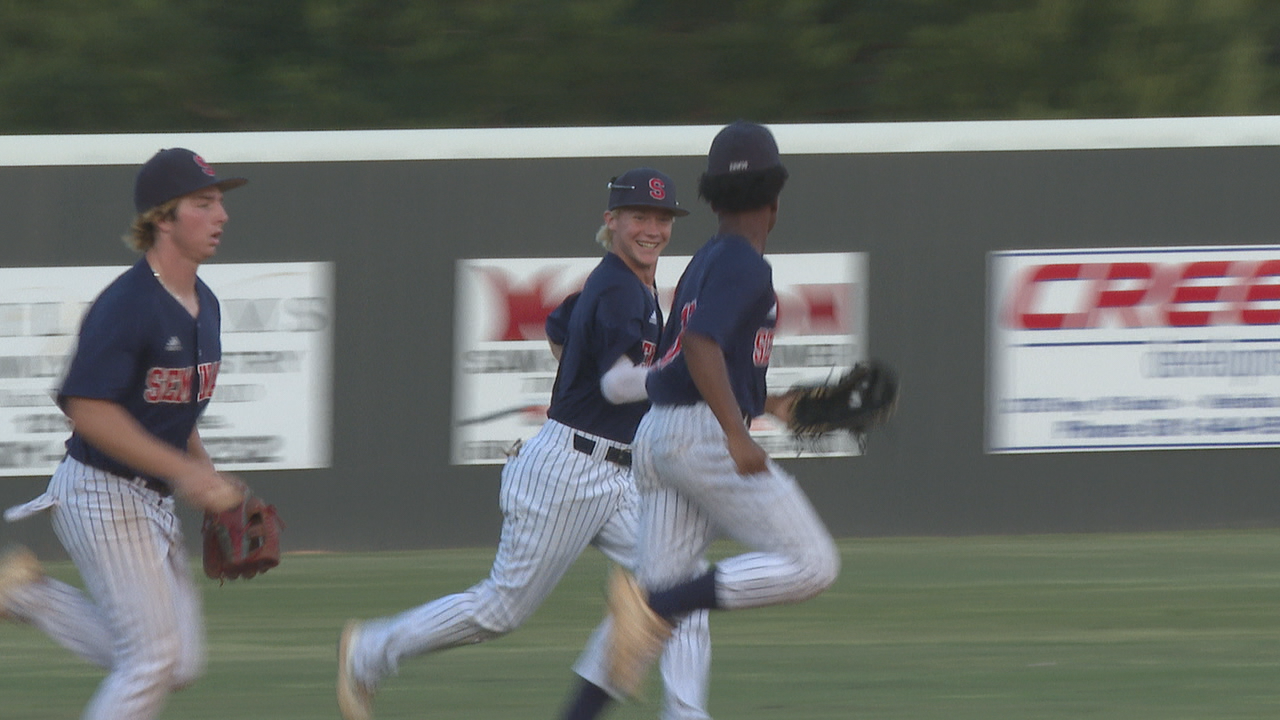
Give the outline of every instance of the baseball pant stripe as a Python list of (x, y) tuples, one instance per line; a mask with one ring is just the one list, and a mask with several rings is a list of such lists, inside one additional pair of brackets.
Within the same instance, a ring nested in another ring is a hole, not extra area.
[(609, 527), (630, 488), (624, 469), (575, 451), (566, 437), (571, 430), (550, 420), (503, 469), (500, 504), (505, 517), (499, 547), (490, 576), (465, 592), (447, 596), (390, 618), (368, 623), (356, 654), (356, 670), (362, 679), (373, 684), (381, 677), (395, 672), (401, 659), (451, 647), (484, 641), (516, 629), (539, 607), (583, 550), (598, 539), (602, 550), (611, 556), (631, 559), (631, 542), (624, 548), (604, 541), (621, 534)]
[[(57, 501), (52, 514), (53, 528), (77, 567), (113, 640), (109, 673), (83, 714), (86, 720), (128, 717), (145, 720), (158, 716), (170, 689), (191, 683), (203, 671), (204, 643), (199, 597), (191, 578), (172, 498), (164, 498), (131, 482), (67, 459), (53, 476), (49, 492)], [(50, 608), (49, 616), (74, 617), (74, 604)], [(93, 614), (81, 615), (79, 622), (92, 622)]]
[(739, 476), (726, 448), (724, 433), (705, 403), (691, 406), (654, 407), (642, 422), (637, 434), (638, 483), (646, 497), (646, 515), (642, 532), (641, 582), (656, 589), (696, 576), (703, 553), (717, 534), (727, 535), (753, 551), (717, 562), (717, 600), (722, 608), (736, 609), (802, 601), (820, 592), (834, 582), (840, 566), (835, 543), (794, 478), (771, 461), (765, 472), (750, 476)]
[[(356, 675), (364, 682), (375, 687), (381, 679), (396, 672), (402, 659), (462, 645), (483, 642), (516, 629), (540, 606), (587, 546), (596, 545), (607, 557), (626, 567), (634, 567), (639, 501), (628, 470), (602, 459), (606, 441), (597, 437), (597, 451), (590, 456), (573, 449), (573, 429), (551, 420), (503, 468), (500, 504), (505, 520), (490, 576), (464, 592), (443, 597), (390, 618), (376, 619), (365, 624), (354, 657)], [(702, 681), (708, 674), (693, 669), (710, 665), (710, 649), (705, 615), (676, 631), (683, 640), (670, 643), (663, 659), (663, 675), (667, 690), (665, 720), (705, 720), (706, 689)], [(608, 690), (604, 642), (607, 625), (597, 627), (574, 668), (581, 676)]]

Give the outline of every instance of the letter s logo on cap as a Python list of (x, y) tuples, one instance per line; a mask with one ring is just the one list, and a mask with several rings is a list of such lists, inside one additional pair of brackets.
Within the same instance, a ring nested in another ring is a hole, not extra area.
[(654, 177), (656, 178), (651, 178), (648, 184), (650, 189), (649, 195), (656, 200), (662, 200), (666, 198), (665, 186), (663, 182), (660, 178)]
[(201, 169), (203, 173), (212, 177), (217, 175), (214, 170), (200, 155), (193, 155), (193, 160)]

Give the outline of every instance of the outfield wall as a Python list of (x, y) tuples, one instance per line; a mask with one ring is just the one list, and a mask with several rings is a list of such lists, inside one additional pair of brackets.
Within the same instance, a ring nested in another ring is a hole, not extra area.
[[(900, 367), (905, 392), (897, 415), (861, 457), (785, 458), (837, 536), (1074, 532), (1280, 526), (1280, 495), (1272, 468), (1276, 454), (1266, 432), (1239, 446), (1095, 451), (1093, 447), (989, 453), (993, 352), (1004, 298), (988, 289), (993, 252), (1257, 246), (1264, 257), (1277, 242), (1280, 206), (1273, 198), (1280, 161), (1280, 117), (1133, 120), (775, 126), (791, 174), (770, 253), (866, 253), (865, 352)], [(451, 465), (457, 263), (473, 258), (551, 258), (591, 256), (610, 177), (636, 165), (653, 165), (672, 175), (692, 216), (678, 221), (669, 254), (690, 255), (714, 228), (714, 217), (693, 195), (702, 157), (717, 126), (163, 135), (0, 137), (0, 193), (6, 213), (0, 232), (4, 268), (127, 266), (136, 257), (118, 241), (129, 220), (135, 167), (158, 148), (179, 145), (196, 149), (224, 175), (243, 174), (251, 184), (228, 195), (229, 223), (217, 264), (304, 263), (330, 271), (327, 450), (289, 469), (245, 470), (245, 478), (282, 509), (290, 549), (388, 549), (495, 543), (499, 524), (496, 465)], [(1176, 323), (1154, 330), (1142, 343), (1270, 343), (1272, 305), (1267, 275), (1254, 297), (1177, 300), (1210, 304), (1209, 334), (1185, 338)], [(1087, 392), (1091, 372), (1103, 387), (1124, 380), (1104, 356), (1073, 369), (1073, 398)], [(38, 493), (46, 478), (19, 474), (0, 478), (0, 504), (14, 504)], [(1206, 392), (1271, 399), (1270, 377), (1237, 378)], [(0, 530), (0, 537), (53, 546), (47, 524), (37, 519)], [(1107, 333), (1060, 345), (1099, 347), (1127, 343), (1125, 314), (1116, 312)], [(1232, 334), (1226, 305), (1248, 301), (1257, 313), (1248, 338)], [(320, 413), (312, 405), (280, 401), (278, 423), (302, 423), (292, 412)], [(1044, 366), (1038, 380), (1052, 386), (1059, 367)], [(1133, 278), (1114, 277), (1110, 290), (1132, 289)], [(1212, 276), (1182, 283), (1214, 288)], [(18, 432), (0, 428), (0, 448)], [(295, 393), (319, 392), (304, 382)]]

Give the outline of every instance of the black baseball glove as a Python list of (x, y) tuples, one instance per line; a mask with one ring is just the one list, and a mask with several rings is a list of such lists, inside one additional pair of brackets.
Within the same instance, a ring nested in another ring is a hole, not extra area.
[(791, 389), (796, 395), (787, 427), (796, 436), (813, 437), (836, 431), (846, 431), (860, 439), (872, 429), (884, 423), (896, 407), (899, 386), (896, 373), (885, 364), (873, 360), (859, 363), (832, 383), (819, 385), (796, 386)]

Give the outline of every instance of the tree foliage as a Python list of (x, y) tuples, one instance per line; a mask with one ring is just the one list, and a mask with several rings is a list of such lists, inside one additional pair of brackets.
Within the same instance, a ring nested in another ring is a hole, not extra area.
[(704, 3), (668, 0), (281, 0), (240, 4), (205, 0), (0, 0), (0, 133), (717, 123), (743, 116), (768, 122), (792, 122), (1267, 114), (1280, 111), (1279, 52), (1280, 4), (1259, 0), (749, 0)]

